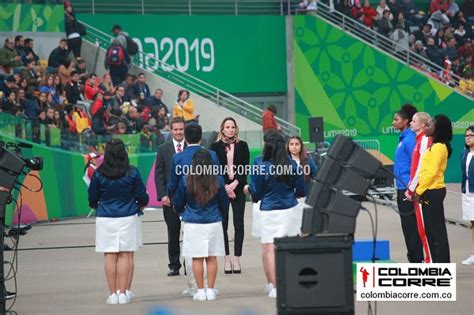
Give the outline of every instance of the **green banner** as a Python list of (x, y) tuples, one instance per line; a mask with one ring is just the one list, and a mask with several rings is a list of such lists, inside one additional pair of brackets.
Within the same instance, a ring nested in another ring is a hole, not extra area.
[[(135, 39), (138, 39), (143, 50), (147, 54), (228, 92), (237, 93), (283, 93), (287, 90), (286, 77), (285, 18), (280, 16), (179, 16), (135, 15), (112, 15), (104, 14), (94, 15), (82, 14), (78, 16), (80, 20), (110, 35), (113, 24), (118, 24)], [(154, 64), (143, 61), (145, 66), (152, 68)], [(171, 71), (164, 65), (163, 70)]]
[(465, 129), (470, 125), (474, 125), (474, 102), (438, 81), (409, 67), (317, 18), (310, 16), (297, 16), (294, 21), (295, 43), (294, 47), (295, 65), (295, 85), (297, 125), (302, 128), (302, 136), (308, 140), (308, 117), (323, 116), (325, 120), (325, 137), (330, 139), (339, 134), (350, 136), (360, 139), (375, 139), (380, 141), (382, 153), (392, 159), (398, 140), (398, 134), (392, 127), (393, 114), (405, 103), (412, 103), (421, 111), (426, 111), (433, 115), (441, 113), (447, 114), (452, 119), (455, 136), (452, 144), (454, 152), (448, 164), (447, 181), (460, 181), (459, 157), (463, 146)]
[(17, 4), (0, 4), (0, 31), (5, 32), (64, 32), (64, 10), (63, 5), (39, 5)]

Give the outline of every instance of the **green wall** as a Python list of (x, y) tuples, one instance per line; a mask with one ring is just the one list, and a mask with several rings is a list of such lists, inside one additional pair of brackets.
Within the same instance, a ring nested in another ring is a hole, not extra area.
[(0, 31), (27, 32), (64, 32), (64, 10), (63, 5), (40, 5), (18, 4), (0, 4)]
[[(110, 35), (113, 24), (120, 24), (123, 30), (129, 33), (131, 37), (139, 40), (144, 52), (162, 61), (228, 92), (235, 93), (283, 93), (287, 91), (286, 78), (285, 17), (279, 16), (190, 16), (140, 15), (80, 14), (79, 19), (92, 26)], [(150, 63), (150, 67), (155, 65)]]
[(446, 113), (453, 122), (455, 137), (452, 143), (455, 152), (449, 161), (447, 180), (456, 183), (460, 178), (459, 158), (464, 142), (463, 135), (467, 126), (474, 124), (474, 102), (442, 84), (438, 81), (420, 73), (354, 38), (338, 29), (313, 16), (296, 16), (294, 20), (294, 51), (295, 73), (296, 115), (297, 125), (302, 128), (302, 136), (308, 140), (307, 118), (314, 116), (324, 116), (326, 138), (331, 139), (338, 134), (348, 135), (360, 139), (378, 139), (381, 144), (381, 151), (392, 159), (398, 140), (398, 135), (391, 126), (395, 111), (406, 103), (412, 103), (421, 111), (426, 111), (433, 115), (440, 113)]

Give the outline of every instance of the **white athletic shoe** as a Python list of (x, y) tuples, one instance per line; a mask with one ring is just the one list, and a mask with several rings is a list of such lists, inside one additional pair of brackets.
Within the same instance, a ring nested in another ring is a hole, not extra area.
[(128, 304), (130, 302), (126, 294), (122, 293), (120, 295), (119, 293), (118, 299), (118, 303), (121, 304)]
[(131, 301), (136, 297), (134, 293), (130, 290), (126, 290), (126, 295), (130, 302)]
[(188, 296), (192, 297), (197, 293), (197, 289), (193, 287), (190, 287), (186, 288), (186, 289), (182, 291), (182, 295), (184, 296)]
[(268, 283), (265, 288), (264, 291), (264, 293), (269, 294), (273, 288), (273, 284), (272, 283)]
[(276, 288), (272, 288), (268, 296), (268, 297), (272, 298), (276, 298), (277, 296), (277, 290)]
[(474, 265), (474, 255), (471, 255), (471, 256), (464, 260), (462, 262), (463, 265)]
[(119, 304), (118, 297), (119, 296), (115, 293), (114, 293), (112, 294), (108, 297), (108, 298), (106, 302), (108, 304)]
[(210, 288), (206, 289), (206, 296), (207, 300), (211, 301), (212, 300), (216, 300), (216, 293), (214, 289), (208, 289)]
[(196, 294), (193, 296), (193, 300), (198, 301), (206, 301), (207, 298), (206, 291), (205, 289), (198, 289)]

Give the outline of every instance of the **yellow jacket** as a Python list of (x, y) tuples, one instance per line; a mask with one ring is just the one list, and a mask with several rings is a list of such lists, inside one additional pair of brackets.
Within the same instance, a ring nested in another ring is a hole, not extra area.
[(441, 143), (434, 143), (425, 153), (423, 156), (419, 176), (419, 183), (416, 192), (418, 195), (422, 195), (426, 190), (438, 189), (446, 187), (444, 180), (448, 157), (448, 151), (446, 145)]
[(190, 99), (189, 99), (184, 102), (184, 106), (182, 108), (178, 103), (174, 105), (172, 112), (173, 119), (175, 117), (181, 117), (186, 121), (192, 120), (195, 119), (194, 110), (194, 105), (192, 100)]

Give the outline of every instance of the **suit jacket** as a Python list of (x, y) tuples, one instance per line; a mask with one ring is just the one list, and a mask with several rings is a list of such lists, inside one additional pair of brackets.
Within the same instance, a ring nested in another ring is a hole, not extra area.
[[(172, 159), (175, 152), (174, 144), (172, 138), (168, 141), (160, 145), (157, 150), (155, 170), (155, 182), (157, 193), (157, 198), (159, 202), (164, 196), (167, 196), (167, 186), (169, 179), (170, 172)], [(186, 149), (186, 145), (184, 141), (184, 149)]]
[[(249, 157), (250, 155), (248, 146), (245, 141), (240, 141), (237, 143), (235, 143), (234, 150), (234, 154), (233, 163), (236, 167), (249, 165)], [(219, 163), (223, 166), (227, 165), (227, 155), (225, 151), (226, 146), (224, 142), (220, 141), (212, 143), (210, 150), (215, 151), (219, 160)], [(238, 180), (239, 184), (236, 189), (242, 189), (247, 183), (247, 172), (242, 173), (240, 172), (233, 177)], [(228, 174), (224, 174), (225, 184), (229, 184), (232, 180), (229, 180)], [(240, 167), (243, 170), (247, 170), (247, 168)]]
[[(185, 175), (177, 172), (180, 169), (184, 171), (184, 167), (183, 169), (182, 166), (188, 166), (192, 165), (192, 160), (194, 153), (201, 149), (206, 149), (199, 145), (193, 145), (189, 146), (179, 154), (173, 156), (169, 174), (168, 186), (167, 187), (169, 197), (172, 198), (176, 192), (180, 179)], [(210, 151), (212, 160), (215, 165), (220, 165), (217, 157), (214, 151)]]

